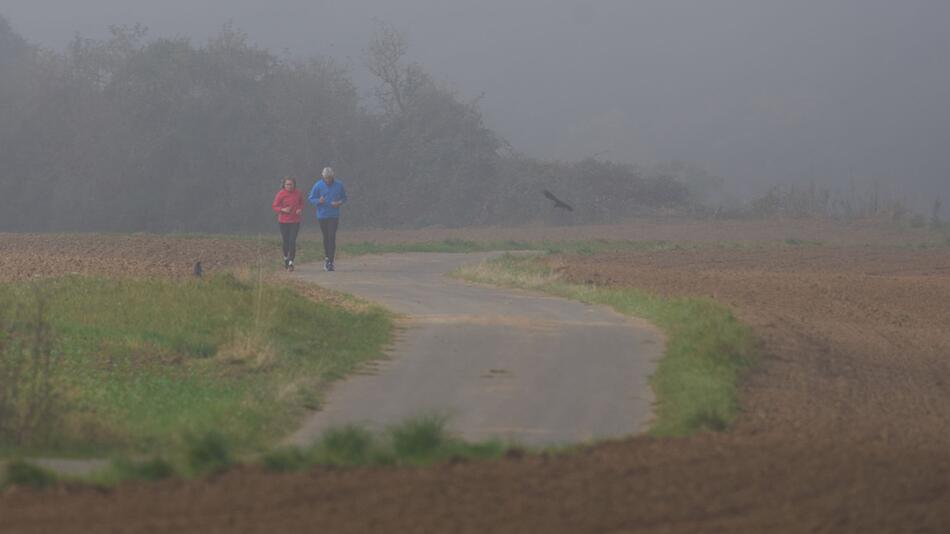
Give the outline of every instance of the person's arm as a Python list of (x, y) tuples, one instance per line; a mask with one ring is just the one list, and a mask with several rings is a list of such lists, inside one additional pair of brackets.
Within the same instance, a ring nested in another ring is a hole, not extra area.
[(304, 206), (303, 193), (299, 189), (295, 189), (294, 199), (294, 203), (292, 211), (294, 214), (299, 215), (301, 214)]
[(310, 204), (316, 206), (320, 204), (322, 197), (319, 196), (319, 179), (313, 186), (309, 194), (308, 200)]
[(338, 197), (332, 204), (333, 207), (339, 207), (347, 201), (347, 198), (344, 186), (340, 182), (340, 192)]
[(282, 195), (283, 189), (275, 195), (274, 201), (272, 203), (272, 210), (277, 213), (286, 213), (282, 205), (283, 204), (282, 199), (283, 201)]

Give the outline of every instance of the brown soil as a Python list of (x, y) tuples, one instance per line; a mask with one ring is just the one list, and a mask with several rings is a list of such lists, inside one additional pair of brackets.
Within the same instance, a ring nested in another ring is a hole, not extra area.
[(161, 276), (192, 276), (195, 261), (201, 261), (205, 272), (244, 265), (252, 265), (268, 253), (273, 255), (273, 244), (241, 239), (139, 235), (58, 234), (58, 235), (0, 233), (0, 281), (22, 280), (69, 274), (116, 277)]
[[(634, 287), (665, 295), (707, 296), (729, 305), (760, 337), (762, 361), (743, 381), (741, 414), (730, 431), (675, 439), (640, 437), (555, 456), (514, 455), (492, 462), (456, 462), (423, 469), (318, 469), (305, 473), (275, 475), (246, 467), (209, 480), (125, 485), (111, 492), (65, 487), (39, 494), (17, 488), (0, 497), (0, 530), (176, 531), (477, 532), (803, 532), (950, 532), (950, 246), (919, 250), (892, 245), (905, 236), (828, 226), (703, 225), (680, 223), (641, 224), (600, 237), (697, 241), (727, 240), (821, 239), (830, 245), (710, 248), (550, 258), (551, 264), (575, 282)], [(547, 229), (549, 238), (584, 232), (576, 229)], [(464, 237), (479, 239), (478, 230)]]

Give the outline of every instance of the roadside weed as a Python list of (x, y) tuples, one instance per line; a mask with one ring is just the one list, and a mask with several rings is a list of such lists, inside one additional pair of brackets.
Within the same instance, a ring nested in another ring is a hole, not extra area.
[(187, 444), (188, 466), (193, 474), (205, 474), (221, 472), (225, 470), (233, 463), (232, 450), (233, 446), (224, 436), (217, 432), (211, 431), (198, 436), (191, 436), (187, 438)]
[(346, 425), (341, 427), (328, 429), (321, 437), (315, 450), (317, 458), (323, 463), (347, 465), (355, 465), (365, 463), (372, 456), (376, 438), (370, 431), (357, 425)]
[(390, 431), (393, 449), (398, 457), (409, 459), (423, 459), (434, 455), (447, 444), (449, 440), (446, 431), (446, 418), (438, 416), (425, 416), (408, 420), (391, 428)]

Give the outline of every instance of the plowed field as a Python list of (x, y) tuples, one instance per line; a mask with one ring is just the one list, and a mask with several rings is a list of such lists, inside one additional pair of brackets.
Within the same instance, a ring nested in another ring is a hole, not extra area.
[[(743, 381), (741, 415), (728, 431), (673, 439), (639, 437), (559, 455), (526, 456), (516, 453), (492, 462), (456, 462), (428, 468), (316, 470), (305, 473), (275, 475), (247, 467), (208, 480), (126, 485), (110, 492), (68, 487), (42, 494), (18, 488), (0, 496), (0, 531), (122, 531), (523, 532), (950, 532), (950, 247), (943, 243), (924, 249), (902, 245), (928, 236), (813, 224), (779, 225), (641, 222), (630, 226), (524, 230), (524, 236), (491, 234), (489, 238), (605, 238), (704, 241), (822, 240), (824, 245), (730, 246), (548, 258), (553, 267), (575, 282), (641, 288), (661, 295), (710, 297), (726, 304), (758, 334), (762, 361)], [(485, 230), (420, 233), (421, 239), (480, 238)], [(37, 259), (53, 253), (38, 251), (42, 237), (32, 236)], [(23, 238), (0, 236), (4, 258), (9, 242)], [(379, 240), (395, 239), (390, 232), (379, 234)]]

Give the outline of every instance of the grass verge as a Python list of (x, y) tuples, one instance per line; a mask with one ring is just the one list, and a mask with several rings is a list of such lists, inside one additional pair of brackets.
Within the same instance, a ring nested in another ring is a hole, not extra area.
[[(391, 334), (391, 317), (382, 309), (374, 306), (342, 307), (311, 301), (286, 288), (224, 274), (197, 280), (118, 280), (72, 277), (43, 281), (48, 341), (56, 365), (55, 390), (62, 399), (54, 432), (41, 435), (0, 435), (0, 454), (75, 456), (126, 453), (135, 455), (166, 454), (194, 446), (189, 436), (203, 436), (212, 428), (238, 451), (267, 449), (276, 437), (292, 429), (302, 413), (318, 404), (322, 386), (348, 373), (363, 362), (378, 357)], [(2, 284), (0, 290), (0, 313), (21, 308), (37, 297), (27, 284)], [(23, 391), (29, 390), (30, 372), (2, 376), (1, 388), (15, 380)], [(28, 349), (29, 335), (23, 343), (9, 344), (1, 357), (10, 358)], [(5, 322), (11, 335), (26, 328), (12, 312)]]
[[(471, 443), (453, 437), (446, 429), (446, 418), (435, 416), (419, 416), (390, 427), (379, 433), (374, 433), (361, 426), (349, 425), (329, 429), (310, 448), (280, 447), (261, 455), (257, 461), (267, 470), (279, 472), (298, 471), (317, 466), (355, 467), (360, 466), (422, 466), (437, 462), (496, 458), (512, 451), (523, 455), (523, 449), (494, 440)], [(221, 434), (211, 431), (202, 435), (189, 437), (189, 446), (172, 461), (162, 457), (134, 460), (118, 457), (106, 468), (87, 476), (58, 476), (52, 472), (22, 460), (11, 461), (0, 472), (0, 489), (11, 486), (47, 488), (61, 481), (104, 488), (113, 487), (125, 481), (156, 481), (172, 478), (200, 477), (222, 473), (240, 463), (232, 454), (233, 444)]]
[(455, 275), (466, 280), (540, 291), (588, 303), (609, 305), (619, 312), (648, 319), (667, 335), (666, 351), (650, 381), (657, 398), (656, 419), (650, 433), (660, 436), (684, 435), (700, 430), (721, 430), (727, 427), (737, 413), (737, 384), (740, 372), (753, 360), (751, 332), (736, 320), (727, 308), (710, 300), (690, 298), (661, 299), (631, 288), (610, 288), (566, 283), (538, 257), (526, 257), (507, 254), (496, 259), (458, 270)]
[(285, 448), (275, 450), (263, 457), (263, 465), (270, 470), (279, 471), (297, 470), (316, 465), (351, 466), (384, 465), (425, 465), (440, 461), (463, 459), (486, 459), (500, 457), (509, 447), (499, 441), (468, 442), (455, 438), (446, 430), (446, 418), (435, 416), (419, 416), (390, 427), (380, 434), (375, 434), (360, 426), (350, 425), (330, 429), (310, 448)]

